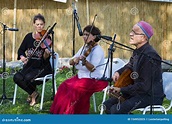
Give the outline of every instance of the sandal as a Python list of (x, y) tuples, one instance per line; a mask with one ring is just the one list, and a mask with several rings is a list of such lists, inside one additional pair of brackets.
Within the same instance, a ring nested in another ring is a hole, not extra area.
[(31, 95), (28, 95), (27, 100), (25, 100), (29, 103), (30, 103), (32, 98)]
[(34, 106), (36, 103), (37, 97), (38, 99), (39, 93), (35, 91), (31, 94), (31, 99), (30, 106)]

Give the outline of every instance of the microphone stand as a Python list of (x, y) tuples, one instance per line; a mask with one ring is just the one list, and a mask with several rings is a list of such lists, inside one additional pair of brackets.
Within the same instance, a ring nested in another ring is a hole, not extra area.
[[(153, 114), (153, 103), (154, 99), (153, 94), (154, 94), (153, 89), (154, 89), (153, 85), (154, 75), (151, 73), (151, 99), (150, 110), (150, 114)], [(153, 72), (153, 68), (152, 68), (154, 64), (154, 62), (152, 58), (150, 58), (150, 60), (148, 61), (150, 61), (152, 66), (151, 67), (151, 71), (152, 73)]]
[(114, 36), (114, 40), (113, 38), (112, 43), (109, 49), (111, 56), (110, 54), (111, 58), (110, 69), (110, 77), (109, 78), (111, 79), (110, 82), (110, 87), (112, 84), (111, 85), (112, 81), (112, 70), (113, 58), (113, 53), (115, 50), (114, 45), (115, 41), (114, 43), (116, 37), (116, 33)]
[[(112, 72), (113, 58), (113, 53), (115, 50), (114, 45), (115, 41), (114, 43), (116, 37), (116, 33), (114, 36), (114, 40), (112, 40), (112, 43), (108, 49), (108, 57), (104, 72), (103, 76), (100, 80), (102, 79), (105, 80), (109, 81), (110, 87), (112, 84)], [(105, 72), (106, 74), (107, 67), (109, 64), (109, 58), (110, 60), (110, 73), (108, 72), (110, 74), (109, 77), (105, 77)]]
[[(72, 16), (73, 28), (73, 57), (75, 54), (75, 22), (76, 24), (75, 16), (75, 12), (74, 11), (76, 10), (74, 10), (72, 15), (73, 17)], [(74, 76), (75, 73), (75, 66), (73, 64), (72, 72)]]
[[(54, 99), (55, 93), (55, 89), (54, 84), (55, 86), (54, 81), (54, 55), (55, 57), (54, 52), (54, 31), (51, 31), (52, 37), (52, 82), (53, 92), (52, 99)], [(56, 57), (56, 59), (57, 59), (57, 58)]]
[[(54, 31), (53, 30), (55, 26), (57, 23), (54, 23), (52, 27), (51, 27), (47, 33), (48, 34), (44, 34), (46, 35), (41, 39), (40, 43), (43, 42), (47, 47), (48, 48), (50, 47), (48, 46), (47, 45), (45, 41), (46, 37), (50, 34), (52, 35), (52, 50), (50, 51), (52, 55), (52, 82), (53, 92), (52, 99), (54, 99), (55, 91), (54, 84), (55, 86), (54, 81)], [(34, 54), (33, 52), (32, 56)]]
[(0, 22), (2, 24), (3, 28), (3, 68), (2, 79), (3, 83), (2, 88), (3, 93), (0, 99), (1, 99), (1, 101), (0, 105), (2, 105), (3, 101), (7, 99), (7, 100), (11, 100), (12, 102), (13, 98), (7, 98), (5, 88), (5, 82), (7, 77), (5, 77), (9, 75), (6, 75), (6, 68), (5, 55), (5, 46), (6, 48), (5, 43), (5, 30), (7, 30), (7, 26), (4, 24)]
[[(154, 60), (157, 61), (159, 61), (171, 66), (172, 66), (172, 64), (166, 62), (162, 60), (158, 60), (157, 58), (154, 58), (144, 53), (139, 53), (137, 54), (141, 54), (145, 56), (150, 58), (149, 62), (150, 61), (152, 65), (151, 67), (151, 71), (153, 72), (152, 68), (154, 64)], [(151, 97), (150, 110), (150, 114), (152, 114), (153, 106), (153, 98), (154, 100), (153, 94), (153, 90), (154, 86), (153, 88), (153, 83), (154, 77), (152, 73), (151, 78)], [(113, 40), (110, 39), (108, 40), (114, 43), (129, 49), (133, 51), (134, 51), (134, 49), (125, 45), (122, 44)]]
[[(80, 37), (81, 36), (83, 35), (81, 27), (79, 21), (79, 17), (78, 17), (76, 8), (75, 3), (72, 3), (73, 9), (73, 57), (75, 54), (75, 23), (77, 23), (77, 26)], [(75, 73), (75, 67), (73, 64), (73, 76)]]

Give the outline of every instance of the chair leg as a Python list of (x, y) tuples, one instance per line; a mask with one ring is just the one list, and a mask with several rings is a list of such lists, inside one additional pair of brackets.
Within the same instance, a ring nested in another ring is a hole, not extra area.
[(102, 103), (100, 113), (102, 115), (105, 108), (104, 108), (103, 104), (106, 99), (106, 96), (108, 88), (107, 86), (104, 90), (104, 93)]
[(93, 98), (94, 110), (96, 113), (97, 111), (96, 104), (95, 95), (93, 92), (92, 98)]
[(17, 87), (18, 87), (16, 83), (15, 86), (13, 99), (13, 106), (15, 104), (16, 100)]
[[(159, 105), (153, 105), (152, 108), (153, 106), (153, 110), (155, 107), (155, 112), (157, 107), (158, 108), (162, 110), (160, 111), (163, 112), (165, 114), (167, 114), (167, 112), (165, 108), (163, 106)], [(148, 107), (144, 108), (143, 113), (144, 116), (146, 113), (146, 112), (150, 111), (151, 107), (151, 106), (146, 106)], [(159, 111), (159, 110), (158, 109), (158, 111)]]
[(56, 79), (54, 77), (54, 83), (55, 95), (57, 91)]
[(44, 97), (45, 87), (46, 80), (44, 78), (43, 83), (42, 90), (41, 101), (40, 106), (40, 110), (42, 110), (43, 106), (43, 101)]

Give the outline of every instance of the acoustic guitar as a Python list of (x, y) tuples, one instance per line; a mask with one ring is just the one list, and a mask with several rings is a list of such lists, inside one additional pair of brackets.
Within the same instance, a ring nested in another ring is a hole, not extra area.
[[(119, 88), (128, 86), (129, 85), (134, 83), (133, 79), (131, 77), (132, 70), (130, 69), (125, 69), (121, 75), (120, 75), (118, 80), (114, 83), (114, 87), (119, 87)], [(114, 97), (118, 98), (121, 102), (125, 101), (125, 99), (122, 95), (122, 94), (114, 92), (112, 92), (114, 91), (110, 89), (109, 91), (109, 95), (112, 97)]]

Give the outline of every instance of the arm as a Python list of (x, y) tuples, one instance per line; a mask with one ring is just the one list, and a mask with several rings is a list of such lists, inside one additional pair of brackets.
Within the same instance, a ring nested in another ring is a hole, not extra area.
[[(72, 65), (73, 64), (75, 64), (76, 69), (88, 71), (88, 70), (92, 72), (94, 71), (96, 66), (99, 65), (101, 60), (104, 59), (104, 53), (101, 47), (99, 46), (97, 46), (86, 58), (87, 59), (84, 59), (82, 58), (84, 58), (82, 55), (80, 56), (80, 51), (79, 54), (78, 53), (68, 62)], [(82, 59), (84, 60), (82, 61), (84, 62), (79, 61), (82, 60)], [(85, 64), (84, 66), (82, 65)], [(80, 48), (79, 52), (80, 50), (81, 50)]]
[[(80, 56), (80, 57), (76, 57), (72, 59), (69, 62), (70, 65), (77, 65), (79, 63), (79, 61), (82, 61), (82, 63), (83, 65), (80, 66), (80, 68), (85, 69), (87, 68), (89, 71), (93, 72), (95, 70), (94, 65), (92, 64), (89, 61), (86, 60), (86, 58), (84, 58), (83, 56)], [(85, 67), (87, 67), (85, 68)], [(82, 67), (83, 66), (83, 67)]]
[(22, 60), (25, 58), (26, 58), (26, 53), (25, 52), (27, 49), (27, 42), (29, 39), (29, 34), (27, 34), (24, 38), (18, 50), (18, 55), (17, 60), (23, 59)]
[(24, 38), (18, 50), (18, 55), (17, 60), (21, 60), (25, 65), (28, 61), (28, 57), (27, 59), (26, 54), (25, 52), (27, 49), (27, 42), (29, 38), (29, 34), (27, 34)]

